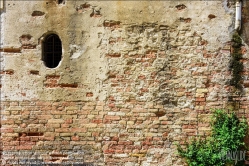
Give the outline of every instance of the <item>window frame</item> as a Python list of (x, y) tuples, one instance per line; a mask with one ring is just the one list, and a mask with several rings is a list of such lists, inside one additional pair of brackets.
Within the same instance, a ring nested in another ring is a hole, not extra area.
[(47, 35), (46, 35), (42, 43), (42, 59), (44, 63), (45, 66), (49, 68), (55, 68), (59, 66), (62, 59), (62, 42), (58, 35), (54, 33), (52, 33)]

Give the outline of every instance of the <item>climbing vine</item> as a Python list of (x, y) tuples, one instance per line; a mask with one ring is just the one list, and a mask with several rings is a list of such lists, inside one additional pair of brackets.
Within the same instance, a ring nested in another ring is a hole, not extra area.
[(241, 74), (243, 70), (243, 63), (241, 61), (242, 57), (242, 53), (241, 49), (242, 45), (242, 40), (237, 32), (236, 31), (233, 35), (232, 40), (232, 49), (230, 65), (230, 70), (232, 73), (232, 77), (230, 81), (230, 85), (235, 87), (237, 91), (238, 89), (241, 94), (242, 90), (242, 78)]
[[(187, 143), (185, 149), (178, 144), (178, 152), (181, 157), (185, 158), (189, 166), (220, 166), (233, 165), (240, 166), (245, 165), (245, 156), (238, 156), (237, 151), (241, 154), (245, 154), (246, 147), (244, 142), (244, 138), (246, 135), (248, 127), (246, 120), (244, 118), (241, 122), (235, 113), (236, 108), (234, 107), (233, 109), (228, 111), (233, 111), (232, 113), (228, 113), (227, 111), (223, 110), (215, 110), (212, 116), (211, 125), (211, 134), (209, 137), (201, 138), (195, 138), (191, 141)], [(234, 96), (241, 95), (243, 89), (242, 82), (243, 81), (242, 72), (244, 68), (242, 61), (242, 51), (241, 47), (243, 46), (241, 38), (237, 32), (235, 32), (232, 37), (231, 57), (229, 69), (230, 69), (232, 77), (230, 81), (230, 86), (234, 87), (229, 97), (229, 101), (234, 105), (239, 104), (240, 101), (234, 100)]]

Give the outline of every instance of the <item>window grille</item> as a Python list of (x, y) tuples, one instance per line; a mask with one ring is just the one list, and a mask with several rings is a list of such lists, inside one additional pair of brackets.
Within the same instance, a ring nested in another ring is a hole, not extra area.
[(45, 64), (48, 68), (54, 68), (58, 66), (61, 60), (62, 56), (62, 46), (60, 38), (55, 34), (51, 34), (46, 37), (43, 43), (43, 60)]

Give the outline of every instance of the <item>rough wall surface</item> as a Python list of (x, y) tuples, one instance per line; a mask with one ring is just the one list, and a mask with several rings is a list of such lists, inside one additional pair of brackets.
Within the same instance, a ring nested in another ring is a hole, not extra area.
[[(211, 108), (226, 108), (230, 87), (227, 83), (231, 77), (229, 69), (231, 32), (233, 28), (234, 8), (234, 2), (224, 1), (96, 1), (70, 1), (60, 4), (52, 0), (46, 1), (6, 1), (1, 16), (1, 117), (2, 161), (4, 165), (18, 165), (30, 163), (78, 163), (83, 164), (133, 166), (143, 165), (158, 166), (184, 165), (183, 161), (177, 156), (175, 143), (183, 143), (186, 138), (193, 135), (209, 133), (208, 119)], [(58, 67), (51, 69), (46, 67), (41, 59), (43, 37), (52, 32), (58, 34), (62, 42), (63, 57)], [(239, 112), (247, 117), (247, 90), (245, 86)], [(245, 79), (247, 79), (247, 55), (244, 51)]]

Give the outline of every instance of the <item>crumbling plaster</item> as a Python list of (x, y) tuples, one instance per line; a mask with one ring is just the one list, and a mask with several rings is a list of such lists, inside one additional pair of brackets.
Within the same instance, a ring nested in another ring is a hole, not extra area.
[[(230, 89), (227, 83), (231, 77), (229, 70), (231, 36), (234, 16), (234, 2), (226, 0), (220, 1), (72, 1), (66, 0), (64, 5), (52, 0), (45, 1), (5, 1), (4, 8), (1, 14), (1, 72), (2, 76), (1, 80), (2, 124), (3, 131), (2, 139), (5, 145), (3, 151), (13, 153), (17, 150), (26, 150), (30, 152), (48, 152), (47, 157), (53, 157), (53, 153), (67, 152), (78, 156), (77, 150), (85, 151), (84, 161), (94, 162), (99, 165), (125, 165), (129, 166), (146, 165), (184, 165), (181, 159), (176, 154), (176, 147), (174, 143), (182, 143), (187, 137), (198, 134), (202, 135), (209, 132), (208, 118), (211, 108), (225, 108)], [(62, 59), (58, 67), (50, 69), (45, 66), (42, 60), (42, 41), (44, 36), (50, 33), (56, 33), (62, 41)], [(246, 102), (241, 108), (240, 112), (246, 112)], [(2, 161), (7, 162), (9, 158), (5, 154)], [(248, 92), (245, 88), (245, 97)], [(245, 103), (248, 98), (244, 97)]]
[[(230, 40), (230, 33), (228, 28), (232, 23), (232, 14), (225, 11), (223, 2), (211, 1), (206, 2), (192, 1), (188, 2), (180, 1), (159, 1), (155, 3), (154, 1), (131, 1), (111, 1), (99, 2), (95, 1), (85, 2), (67, 1), (65, 5), (59, 5), (52, 1), (40, 1), (31, 3), (23, 1), (5, 1), (6, 10), (2, 13), (4, 42), (3, 47), (22, 47), (18, 38), (24, 34), (28, 34), (32, 36), (29, 42), (37, 46), (36, 49), (30, 50), (23, 49), (20, 53), (5, 57), (4, 70), (13, 69), (16, 81), (6, 75), (3, 91), (2, 99), (17, 100), (41, 99), (62, 100), (81, 100), (86, 98), (82, 94), (87, 91), (94, 91), (94, 98), (98, 97), (104, 101), (111, 87), (103, 87), (103, 81), (107, 78), (107, 74), (109, 70), (108, 61), (103, 55), (103, 51), (98, 48), (100, 42), (103, 41), (103, 35), (107, 38), (114, 33), (124, 38), (126, 32), (122, 29), (131, 25), (141, 25), (144, 23), (150, 23), (169, 26), (179, 31), (184, 31), (191, 28), (187, 35), (195, 32), (201, 36), (201, 38), (209, 43), (206, 48), (209, 51), (215, 51), (219, 48), (222, 48), (226, 42)], [(54, 69), (50, 69), (46, 68), (41, 60), (41, 38), (45, 33), (54, 32), (58, 34), (62, 41), (63, 45), (63, 58), (59, 66)], [(45, 89), (42, 84), (45, 80), (45, 75), (57, 74), (61, 76), (59, 83), (75, 83), (79, 84), (83, 87), (74, 91), (61, 89)], [(107, 20), (121, 21), (121, 27), (117, 30), (111, 31), (102, 24)], [(76, 8), (85, 3), (91, 5), (81, 12), (77, 12)], [(185, 24), (178, 23), (180, 18), (191, 18), (191, 22)], [(46, 13), (41, 16), (32, 16), (32, 11), (40, 11)], [(177, 11), (176, 6), (180, 4), (186, 4), (186, 9)], [(29, 70), (38, 70), (40, 74), (35, 76), (28, 74)], [(100, 10), (100, 16), (90, 16), (94, 9)], [(117, 50), (127, 51), (119, 45), (110, 48)], [(208, 18), (209, 13), (217, 17), (213, 19)], [(179, 32), (176, 32), (177, 40), (180, 40)], [(19, 93), (25, 93), (29, 93), (25, 96), (21, 96)], [(110, 47), (107, 46), (105, 51), (108, 52)], [(70, 97), (68, 96), (73, 93)]]

